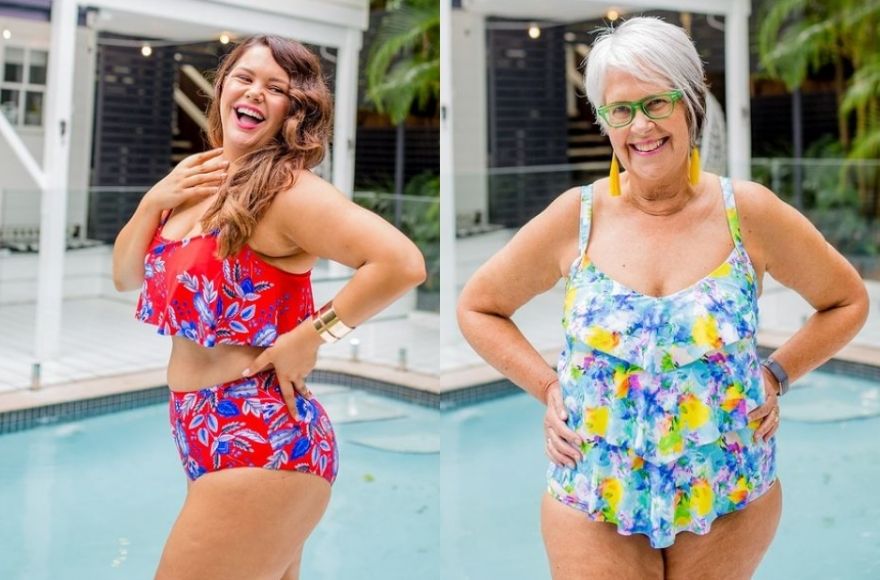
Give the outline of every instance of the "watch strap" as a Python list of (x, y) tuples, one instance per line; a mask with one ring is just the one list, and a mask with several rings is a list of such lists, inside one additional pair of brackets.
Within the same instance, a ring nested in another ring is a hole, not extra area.
[(779, 396), (785, 395), (789, 388), (789, 379), (788, 375), (782, 366), (777, 361), (770, 357), (767, 357), (761, 364), (768, 369), (777, 381), (779, 385)]

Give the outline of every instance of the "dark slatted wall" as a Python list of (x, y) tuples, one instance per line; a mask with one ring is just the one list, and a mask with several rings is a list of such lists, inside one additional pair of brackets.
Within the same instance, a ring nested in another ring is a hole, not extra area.
[[(355, 175), (357, 181), (356, 188), (367, 189), (378, 187), (386, 187), (391, 193), (394, 188), (394, 176), (396, 145), (396, 127), (358, 127), (356, 138)], [(439, 129), (434, 127), (407, 127), (405, 139), (405, 165), (404, 178), (405, 182), (418, 175), (425, 172), (439, 173)]]
[[(487, 32), (488, 98), (493, 105), (489, 112), (489, 148), (490, 168), (563, 164), (567, 162), (567, 132), (563, 27), (544, 28), (539, 39), (528, 38), (525, 23), (521, 30), (493, 29), (490, 24)], [(491, 222), (511, 227), (520, 226), (547, 206), (552, 199), (570, 186), (568, 174), (534, 172), (523, 175), (495, 177), (490, 179), (489, 210)]]
[[(792, 155), (792, 98), (790, 94), (754, 97), (751, 101), (752, 126), (751, 127), (753, 156), (781, 156), (786, 157)], [(805, 149), (825, 135), (837, 136), (838, 131), (836, 98), (834, 92), (812, 93), (803, 93), (802, 101), (803, 125), (803, 140)]]
[[(97, 61), (95, 132), (94, 140), (92, 186), (150, 187), (168, 172), (171, 152), (173, 93), (176, 72), (172, 49), (155, 48), (149, 59), (142, 55), (139, 48), (99, 45)], [(121, 226), (130, 216), (140, 198), (130, 195), (114, 195), (104, 193), (90, 198), (89, 238), (112, 242)]]

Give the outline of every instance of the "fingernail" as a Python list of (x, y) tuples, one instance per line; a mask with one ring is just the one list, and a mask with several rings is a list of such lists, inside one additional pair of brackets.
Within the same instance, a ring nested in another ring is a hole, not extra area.
[(251, 372), (249, 368), (247, 369), (246, 369), (242, 372), (242, 376), (246, 376), (244, 377), (250, 376)]

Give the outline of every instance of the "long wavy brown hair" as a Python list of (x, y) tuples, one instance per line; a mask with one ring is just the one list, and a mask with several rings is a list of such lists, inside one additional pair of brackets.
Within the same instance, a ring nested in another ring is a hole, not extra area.
[(251, 47), (261, 45), (269, 47), (275, 61), (287, 72), (290, 78), (290, 104), (287, 117), (273, 140), (256, 150), (247, 153), (233, 163), (235, 168), (221, 187), (215, 200), (203, 217), (201, 224), (204, 231), (219, 228), (218, 255), (223, 258), (238, 252), (250, 237), (256, 225), (279, 192), (293, 186), (300, 171), (313, 168), (321, 162), (325, 154), (331, 130), (332, 108), (332, 97), (322, 74), (318, 57), (298, 42), (277, 36), (262, 35), (249, 38), (236, 46), (221, 62), (214, 80), (214, 97), (208, 111), (208, 138), (212, 147), (221, 147), (223, 143), (222, 122), (220, 104), (224, 82), (230, 71), (243, 54)]

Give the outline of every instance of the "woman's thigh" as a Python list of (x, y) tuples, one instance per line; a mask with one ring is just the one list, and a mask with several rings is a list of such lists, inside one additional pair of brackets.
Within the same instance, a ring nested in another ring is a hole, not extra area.
[(628, 536), (619, 534), (613, 524), (592, 521), (584, 514), (545, 494), (542, 501), (541, 517), (544, 542), (554, 580), (651, 580), (663, 578), (664, 565), (661, 551), (651, 548), (646, 536), (639, 534)]
[(325, 479), (309, 474), (260, 468), (232, 468), (209, 473), (202, 476), (190, 486), (181, 512), (173, 527), (165, 547), (156, 576), (157, 580), (185, 580), (201, 578), (237, 580), (243, 578), (258, 580), (278, 580), (296, 558), (303, 544), (324, 513), (330, 496), (330, 485)]
[(778, 480), (761, 496), (747, 505), (744, 509), (724, 515), (713, 522), (709, 533), (702, 536), (686, 532), (677, 534), (674, 545), (663, 550), (666, 565), (665, 580), (685, 580), (697, 577), (706, 580), (746, 580), (752, 577), (773, 539), (781, 516), (782, 496), (781, 484)]

